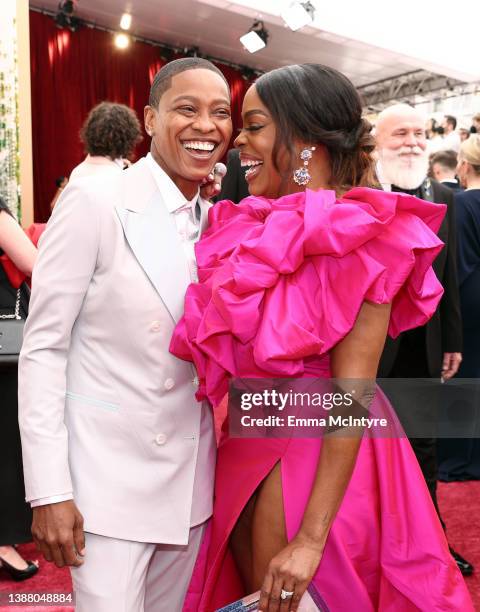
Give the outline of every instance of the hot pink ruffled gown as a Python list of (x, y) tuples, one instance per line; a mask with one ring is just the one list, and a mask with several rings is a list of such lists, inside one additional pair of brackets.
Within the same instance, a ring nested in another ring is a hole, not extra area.
[[(215, 407), (227, 392), (229, 378), (330, 376), (328, 352), (352, 329), (363, 300), (392, 304), (389, 332), (393, 337), (403, 331), (424, 324), (435, 311), (443, 291), (430, 266), (443, 245), (436, 235), (446, 207), (400, 194), (355, 187), (338, 200), (332, 191), (298, 193), (273, 200), (251, 196), (237, 205), (227, 201), (216, 204), (210, 212), (210, 225), (196, 249), (200, 281), (187, 289), (185, 315), (177, 327), (170, 348), (175, 355), (195, 363), (200, 378), (199, 399), (207, 397)], [(473, 607), (462, 577), (450, 555), (445, 538), (408, 439), (363, 438), (352, 478), (327, 540), (322, 560), (313, 581), (331, 612), (471, 611)], [(236, 439), (226, 437), (219, 446), (214, 514), (193, 574), (184, 610), (210, 612), (244, 595), (228, 545), (229, 535), (249, 497), (274, 466), (280, 460), (288, 538), (297, 532), (312, 486), (322, 439)]]

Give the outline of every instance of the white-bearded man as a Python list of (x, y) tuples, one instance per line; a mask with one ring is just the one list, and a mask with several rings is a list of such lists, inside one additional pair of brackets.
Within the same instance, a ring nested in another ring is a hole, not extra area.
[[(447, 213), (437, 234), (446, 245), (433, 264), (436, 275), (444, 287), (444, 294), (436, 312), (426, 325), (404, 333), (394, 341), (387, 339), (379, 369), (379, 377), (404, 378), (430, 378), (447, 380), (455, 375), (461, 362), (462, 332), (456, 264), (456, 231), (453, 195), (452, 191), (434, 180), (427, 178), (428, 166), (427, 141), (425, 131), (425, 117), (416, 109), (406, 104), (397, 104), (382, 111), (377, 119), (376, 134), (378, 161), (378, 178), (384, 190), (408, 193), (422, 199), (447, 204)], [(441, 521), (436, 497), (437, 473), (436, 437), (411, 437), (411, 442), (423, 473), (434, 504)], [(459, 568), (464, 575), (472, 574), (473, 566), (450, 548)], [(432, 401), (423, 407), (424, 415), (434, 424), (437, 405), (432, 396)], [(411, 402), (407, 394), (406, 401)]]

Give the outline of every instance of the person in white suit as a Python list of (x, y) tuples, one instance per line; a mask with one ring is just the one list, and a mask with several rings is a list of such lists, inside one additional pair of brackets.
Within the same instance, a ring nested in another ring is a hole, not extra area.
[(205, 525), (212, 512), (215, 442), (210, 406), (197, 403), (194, 396), (197, 380), (191, 365), (172, 356), (168, 349), (174, 326), (182, 315), (185, 290), (195, 278), (194, 244), (206, 223), (208, 202), (199, 197), (199, 186), (225, 152), (231, 135), (230, 94), (224, 76), (213, 64), (197, 57), (167, 63), (155, 76), (145, 114), (145, 129), (152, 138), (150, 153), (124, 172), (75, 180), (65, 190), (41, 240), (38, 259), (33, 275), (31, 303), (19, 365), (19, 417), (23, 449), (26, 497), (33, 507), (32, 535), (45, 558), (58, 566), (71, 565), (77, 612), (101, 612), (180, 611)]

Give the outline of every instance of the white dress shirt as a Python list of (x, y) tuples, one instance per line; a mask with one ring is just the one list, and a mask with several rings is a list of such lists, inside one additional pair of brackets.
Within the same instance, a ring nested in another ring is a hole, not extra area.
[(429, 154), (435, 153), (439, 151), (444, 149), (444, 140), (442, 136), (438, 135), (437, 135), (432, 138), (428, 140), (427, 141), (427, 150)]
[(458, 153), (461, 143), (460, 136), (457, 131), (453, 131), (448, 134), (444, 136), (442, 144), (441, 150), (452, 150)]
[[(163, 169), (156, 162), (149, 152), (146, 159), (159, 189), (164, 196), (169, 212), (174, 215), (174, 220), (185, 254), (192, 283), (198, 281), (197, 268), (194, 247), (200, 236), (199, 208), (197, 214), (197, 206), (199, 190), (191, 200), (187, 200)], [(30, 501), (31, 508), (35, 507), (69, 500), (74, 498), (69, 491), (64, 494)], [(115, 168), (120, 169), (114, 162), (110, 162)]]

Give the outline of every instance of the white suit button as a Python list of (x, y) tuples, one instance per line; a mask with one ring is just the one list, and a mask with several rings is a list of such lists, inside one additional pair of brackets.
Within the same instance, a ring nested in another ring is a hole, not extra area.
[(166, 390), (170, 390), (174, 387), (175, 383), (175, 382), (173, 379), (169, 378), (165, 380), (164, 385), (164, 386)]
[(161, 330), (161, 325), (159, 321), (153, 321), (150, 328), (152, 332), (157, 332)]
[(156, 435), (155, 440), (156, 444), (160, 446), (165, 444), (167, 439), (166, 435), (162, 433), (160, 433)]
[(195, 376), (192, 380), (193, 385), (196, 387), (200, 386), (199, 385), (199, 380), (197, 376)]

